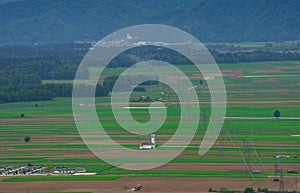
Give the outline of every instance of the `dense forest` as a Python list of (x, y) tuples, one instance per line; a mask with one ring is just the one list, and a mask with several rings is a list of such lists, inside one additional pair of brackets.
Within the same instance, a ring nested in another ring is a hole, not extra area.
[(177, 27), (191, 34), (197, 38), (202, 42), (243, 42), (300, 40), (300, 21), (300, 5), (299, 0), (263, 0), (257, 1), (231, 0), (227, 1), (221, 0), (174, 0), (170, 1), (154, 0), (149, 1), (133, 0), (126, 1), (120, 0), (53, 0), (49, 1), (33, 0), (27, 0), (0, 4), (0, 44), (40, 43), (59, 42), (90, 41), (96, 41), (111, 33), (124, 27), (141, 24), (163, 24)]
[[(50, 100), (56, 97), (70, 97), (72, 94), (72, 83), (43, 83), (43, 80), (73, 80), (79, 64), (92, 45), (91, 43), (62, 43), (60, 44), (40, 44), (32, 45), (0, 46), (0, 103), (24, 101), (29, 101)], [(242, 62), (265, 61), (292, 60), (300, 60), (299, 42), (282, 45), (267, 43), (263, 46), (254, 49), (224, 44), (211, 45), (207, 45), (217, 63), (231, 63)], [(145, 60), (161, 60), (176, 65), (187, 65), (192, 63), (188, 59), (174, 51), (166, 48), (153, 46), (141, 46), (127, 51), (121, 54), (109, 63), (108, 68), (129, 67), (137, 62)], [(106, 77), (102, 83), (97, 86), (96, 96), (107, 96), (111, 90), (117, 77)], [(79, 77), (85, 79), (91, 76), (87, 68)], [(82, 92), (90, 90), (89, 86), (82, 86)], [(138, 87), (135, 91), (144, 91), (144, 87)], [(157, 84), (148, 82), (144, 84)]]
[[(78, 66), (83, 57), (86, 53), (90, 45), (86, 44), (49, 44), (45, 45), (30, 45), (8, 46), (0, 46), (0, 103), (24, 101), (31, 101), (50, 100), (56, 97), (68, 97), (72, 96), (72, 83), (63, 83), (43, 84), (42, 80), (52, 79), (61, 80), (70, 80), (74, 79)], [(82, 73), (81, 78), (88, 78), (89, 74), (88, 70)], [(106, 91), (98, 91), (96, 96), (103, 96)], [(99, 89), (102, 89), (100, 84)]]
[[(11, 77), (23, 76), (27, 74), (35, 74), (39, 76), (42, 80), (53, 79), (74, 79), (74, 78), (78, 65), (88, 50), (88, 48), (91, 46), (87, 44), (73, 44), (58, 44), (36, 45), (3, 46), (0, 47), (0, 70), (2, 78)], [(89, 76), (89, 72), (87, 70), (83, 75), (82, 73), (82, 78), (86, 78)]]

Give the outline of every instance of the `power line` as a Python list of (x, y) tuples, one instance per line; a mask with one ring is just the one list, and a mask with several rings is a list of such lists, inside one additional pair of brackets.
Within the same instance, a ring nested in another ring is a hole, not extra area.
[(280, 169), (280, 180), (279, 193), (284, 193), (285, 191), (284, 185), (284, 181), (282, 169)]
[(244, 140), (243, 143), (244, 149), (244, 153), (246, 168), (245, 167), (246, 176), (249, 177), (251, 173), (251, 166), (249, 152), (249, 142), (248, 140)]
[(220, 155), (224, 155), (224, 145), (223, 132), (223, 128), (220, 132), (220, 138), (219, 142), (220, 148)]
[(298, 186), (297, 183), (298, 185), (298, 180), (296, 176), (295, 179), (295, 192), (297, 193), (298, 191)]
[(274, 176), (274, 181), (279, 181), (278, 176), (278, 163), (277, 158), (274, 164), (275, 175)]
[[(231, 138), (232, 140), (234, 135), (233, 122), (233, 118), (230, 122), (230, 130), (231, 134)], [(230, 117), (233, 117), (231, 115), (230, 113)]]

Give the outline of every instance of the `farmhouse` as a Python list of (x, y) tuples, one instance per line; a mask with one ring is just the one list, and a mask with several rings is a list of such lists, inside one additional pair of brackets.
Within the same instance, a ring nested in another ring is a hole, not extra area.
[(74, 174), (75, 173), (74, 170), (68, 168), (62, 167), (62, 168), (60, 167), (56, 167), (54, 171), (54, 174)]
[(261, 170), (253, 170), (252, 173), (255, 174), (260, 174), (261, 172)]
[(73, 172), (78, 173), (85, 173), (86, 171), (86, 169), (82, 167), (77, 167), (72, 169), (75, 171)]
[(276, 158), (279, 159), (287, 159), (292, 158), (288, 155), (277, 155)]
[(61, 167), (56, 167), (54, 170), (54, 174), (68, 174), (81, 173), (85, 173), (86, 171), (86, 169), (82, 167), (71, 168)]
[(155, 147), (155, 134), (152, 133), (150, 139), (150, 143), (146, 142), (141, 143), (140, 145), (140, 149), (154, 149)]

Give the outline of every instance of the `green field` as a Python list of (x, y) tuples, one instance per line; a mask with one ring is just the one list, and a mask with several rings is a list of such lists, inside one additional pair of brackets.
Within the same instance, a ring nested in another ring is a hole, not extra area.
[(94, 180), (117, 180), (123, 178), (120, 176), (63, 176), (53, 177), (55, 176), (48, 177), (44, 177), (38, 176), (40, 177), (13, 177), (4, 179), (0, 182), (22, 182), (41, 181), (69, 181)]
[[(299, 82), (300, 66), (299, 61), (283, 61), (281, 62), (265, 62), (226, 64), (218, 65), (223, 73), (227, 91), (228, 104), (225, 122), (222, 131), (222, 136), (218, 140), (213, 148), (204, 156), (198, 156), (198, 149), (208, 122), (201, 120), (192, 143), (176, 158), (170, 162), (175, 163), (228, 163), (241, 164), (245, 163), (245, 147), (243, 147), (243, 141), (247, 140), (250, 144), (247, 149), (253, 169), (261, 169), (263, 173), (253, 177), (265, 177), (273, 174), (273, 171), (263, 169), (262, 164), (274, 164), (276, 154), (290, 155), (292, 159), (281, 159), (280, 164), (289, 164), (291, 168), (300, 168), (300, 137), (290, 136), (300, 134), (300, 86)], [(230, 177), (234, 178), (245, 177), (244, 166), (237, 171), (191, 171), (165, 170), (133, 171), (119, 169), (105, 163), (93, 155), (82, 141), (79, 135), (73, 120), (71, 98), (57, 98), (51, 101), (27, 102), (0, 104), (0, 143), (1, 147), (0, 160), (0, 165), (25, 165), (29, 163), (37, 165), (42, 165), (49, 160), (55, 166), (86, 167), (88, 172), (96, 172), (100, 174), (116, 174), (124, 176), (128, 176), (207, 177)], [(149, 136), (140, 136), (127, 133), (114, 119), (112, 109), (108, 106), (97, 106), (97, 113), (101, 123), (114, 140), (127, 141), (121, 145), (128, 148), (137, 149), (140, 142), (148, 140)], [(175, 99), (167, 109), (168, 117), (174, 118), (166, 121), (156, 133), (158, 143), (168, 140), (175, 131), (181, 118)], [(205, 110), (207, 117), (210, 113), (210, 95), (206, 84), (196, 88), (201, 106), (200, 113)], [(8, 178), (3, 181), (69, 180), (78, 180), (82, 178), (75, 177), (48, 177)], [(145, 86), (147, 92), (136, 92), (132, 94), (132, 99), (145, 95), (155, 98), (161, 95), (157, 86)], [(149, 118), (148, 110), (140, 109), (131, 111), (134, 118)], [(186, 72), (189, 77), (199, 74), (194, 67), (183, 65), (178, 67)], [(84, 180), (98, 180), (119, 179), (119, 177), (109, 176), (95, 176), (93, 177), (84, 177)], [(114, 75), (125, 69), (109, 69), (105, 71), (105, 75)], [(109, 97), (96, 99), (96, 103), (100, 105), (106, 104), (110, 101)], [(278, 121), (272, 117), (276, 109), (280, 109), (281, 117)], [(31, 142), (25, 143), (23, 139), (26, 135), (31, 137)], [(94, 76), (97, 69), (91, 69), (90, 70)], [(169, 150), (176, 150), (176, 146), (167, 148)], [(197, 80), (193, 80), (193, 84), (198, 84)], [(254, 120), (257, 118), (266, 118), (263, 120)], [(167, 98), (162, 98), (166, 105)], [(26, 114), (22, 119), (20, 113)], [(169, 98), (176, 99), (175, 95)]]

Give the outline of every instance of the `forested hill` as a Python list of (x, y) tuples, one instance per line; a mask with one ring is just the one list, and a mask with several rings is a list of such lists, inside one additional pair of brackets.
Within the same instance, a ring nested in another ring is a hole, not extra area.
[(150, 23), (166, 24), (178, 27), (191, 33), (204, 42), (230, 42), (253, 41), (272, 41), (295, 40), (300, 39), (300, 5), (299, 0), (261, 0), (257, 1), (247, 0), (205, 0), (146, 0), (144, 1), (138, 0), (31, 0), (17, 1), (3, 0), (0, 3), (0, 44), (12, 44), (44, 42), (68, 42), (86, 40), (91, 41), (95, 41), (110, 33), (123, 27), (139, 24)]

